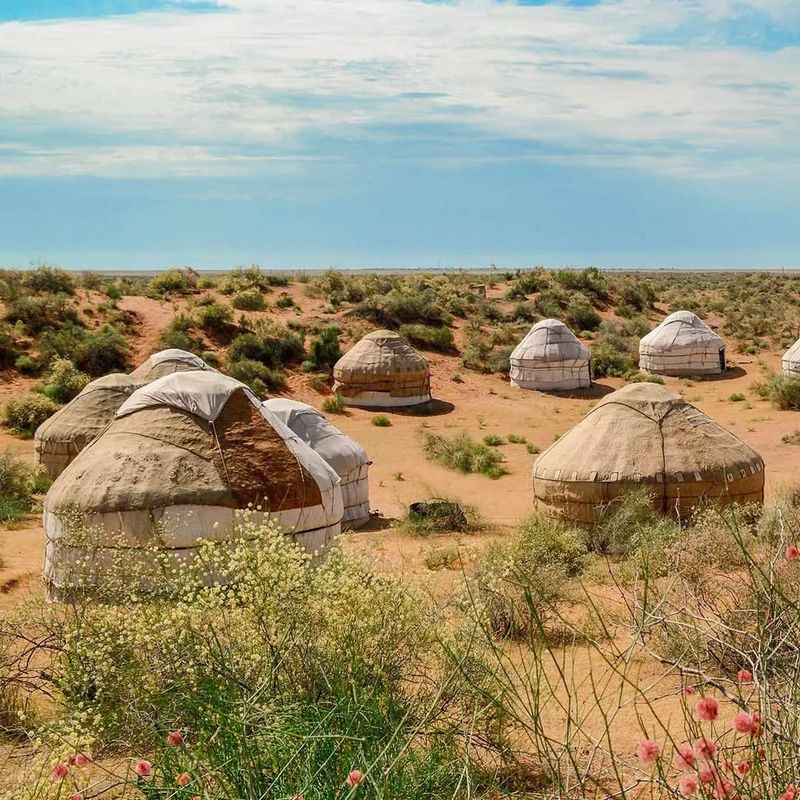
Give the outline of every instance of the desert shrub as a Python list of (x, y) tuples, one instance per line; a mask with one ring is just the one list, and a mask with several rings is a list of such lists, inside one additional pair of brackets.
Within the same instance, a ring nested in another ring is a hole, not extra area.
[(302, 337), (295, 333), (273, 323), (265, 323), (254, 326), (254, 331), (240, 334), (233, 339), (228, 351), (228, 358), (232, 361), (247, 359), (259, 361), (267, 366), (274, 368), (300, 361), (304, 355), (304, 346)]
[[(620, 306), (626, 307), (635, 313), (645, 311), (651, 307), (656, 298), (656, 293), (652, 285), (645, 281), (629, 277), (625, 277), (619, 283), (616, 289)], [(627, 314), (621, 314), (619, 307), (616, 312), (622, 316), (630, 316)]]
[(192, 328), (195, 324), (192, 318), (184, 314), (178, 314), (171, 322), (159, 335), (158, 344), (160, 349), (176, 348), (199, 355), (204, 351), (204, 345), (197, 337), (192, 335)]
[(570, 304), (565, 311), (564, 316), (564, 320), (567, 325), (578, 331), (591, 331), (595, 330), (600, 326), (602, 319), (600, 315), (593, 307), (583, 300), (579, 300)]
[(539, 317), (534, 304), (527, 302), (518, 302), (511, 313), (510, 318), (513, 321), (520, 321), (530, 323), (534, 323), (538, 321)]
[(423, 501), (419, 501), (411, 504), (406, 515), (399, 526), (402, 531), (413, 536), (424, 536), (457, 533), (471, 533), (480, 530), (484, 525), (475, 507), (463, 503), (456, 499), (444, 497), (431, 497)]
[(21, 459), (9, 451), (5, 451), (0, 457), (0, 523), (5, 524), (17, 522), (34, 509), (34, 495), (44, 493), (48, 487), (49, 481), (37, 470), (32, 468)]
[(499, 452), (483, 444), (474, 442), (465, 431), (451, 436), (436, 433), (422, 429), (421, 433), (423, 441), (423, 448), (426, 458), (451, 469), (455, 469), (467, 473), (481, 473), (493, 479), (501, 477), (506, 471), (502, 465), (504, 458)]
[(223, 333), (230, 329), (233, 319), (233, 312), (230, 306), (214, 302), (205, 305), (199, 306), (196, 316), (196, 322), (199, 328), (211, 334), (218, 334)]
[(552, 283), (552, 275), (542, 268), (537, 268), (532, 270), (519, 273), (513, 283), (508, 289), (506, 293), (506, 297), (511, 300), (524, 300), (530, 295), (541, 291), (549, 287)]
[(734, 402), (741, 402), (746, 400), (746, 396), (742, 393), (732, 393), (729, 397), (729, 401)]
[(507, 374), (510, 370), (510, 356), (514, 348), (524, 333), (524, 329), (520, 326), (516, 325), (494, 326), (485, 331), (477, 324), (469, 324), (465, 330), (466, 334), (465, 343), (461, 352), (461, 360), (464, 367), (478, 372)]
[(527, 452), (531, 455), (537, 455), (541, 452), (541, 448), (535, 444), (530, 443), (526, 445)]
[(81, 372), (70, 360), (63, 358), (55, 358), (51, 364), (45, 382), (41, 388), (42, 393), (57, 403), (62, 404), (71, 400), (90, 382), (91, 378), (88, 374)]
[(451, 352), (454, 348), (454, 340), (452, 332), (449, 327), (438, 327), (422, 324), (404, 324), (399, 327), (399, 334), (411, 344), (424, 350), (431, 350), (441, 352)]
[(525, 436), (514, 434), (508, 434), (507, 439), (508, 443), (513, 444), (527, 444), (527, 439)]
[(266, 302), (264, 298), (262, 290), (255, 288), (239, 291), (231, 300), (231, 304), (234, 309), (250, 311), (263, 311), (266, 307)]
[(340, 393), (336, 392), (333, 396), (325, 399), (322, 404), (322, 411), (326, 413), (344, 413), (347, 407), (343, 397)]
[(432, 326), (442, 326), (450, 320), (439, 304), (433, 291), (428, 288), (417, 293), (410, 293), (394, 288), (385, 295), (370, 295), (356, 307), (355, 313), (361, 317), (391, 328), (398, 328), (404, 324), (419, 323)]
[(594, 377), (604, 377), (608, 376), (623, 377), (633, 369), (635, 365), (629, 353), (614, 349), (613, 345), (607, 342), (600, 342), (593, 345), (591, 349), (591, 372)]
[(199, 277), (197, 272), (189, 267), (182, 269), (174, 269), (158, 274), (149, 281), (147, 288), (148, 294), (158, 296), (167, 296), (172, 294), (185, 295), (196, 291)]
[(601, 271), (595, 267), (591, 267), (578, 270), (560, 270), (555, 273), (555, 281), (567, 290), (577, 290), (588, 296), (593, 297), (598, 300), (603, 300), (607, 298), (608, 281)]
[(14, 368), (22, 375), (30, 376), (38, 374), (42, 370), (42, 366), (36, 359), (26, 354), (18, 357), (14, 363)]
[(56, 295), (66, 295), (70, 296), (74, 294), (77, 284), (74, 276), (65, 270), (50, 265), (42, 264), (30, 269), (21, 271), (19, 277), (21, 285), (30, 292), (35, 294)]
[(282, 309), (287, 309), (295, 307), (295, 302), (293, 298), (286, 292), (282, 292), (275, 302), (275, 307)]
[(89, 330), (73, 325), (68, 325), (57, 331), (48, 331), (42, 335), (38, 343), (39, 352), (45, 361), (51, 361), (57, 357), (68, 359), (81, 371), (93, 377), (101, 376), (110, 372), (123, 371), (127, 368), (130, 349), (127, 340), (123, 334), (111, 325), (105, 324), (96, 330)]
[(501, 436), (494, 434), (488, 434), (483, 437), (483, 443), (488, 446), (492, 447), (496, 447), (505, 444), (505, 440)]
[(24, 438), (30, 438), (38, 427), (42, 423), (58, 410), (58, 405), (51, 399), (39, 393), (30, 393), (21, 397), (8, 400), (3, 409), (3, 424), (16, 434)]
[(309, 357), (303, 364), (303, 368), (307, 371), (320, 371), (332, 368), (342, 355), (339, 340), (339, 329), (335, 326), (329, 326), (322, 329), (311, 341), (309, 347)]
[(658, 375), (650, 374), (639, 371), (624, 373), (623, 374), (628, 382), (633, 383), (646, 382), (663, 385), (665, 382), (663, 378)]
[(591, 367), (593, 376), (598, 377), (612, 376), (617, 377), (624, 377), (638, 369), (638, 351), (639, 335), (641, 330), (636, 321), (617, 321), (607, 320), (602, 322), (598, 335), (591, 347)]
[[(569, 597), (570, 581), (580, 575), (586, 564), (587, 554), (584, 534), (580, 531), (566, 527), (540, 516), (532, 516), (520, 525), (511, 541), (489, 547), (479, 558), (474, 572), (468, 581), (466, 595), (462, 602), (468, 610), (478, 615), (495, 636), (503, 638), (535, 636), (544, 631), (541, 626), (551, 620), (555, 615), (559, 604)], [(533, 617), (530, 612), (530, 605), (536, 606), (537, 616)]]
[(270, 292), (272, 287), (287, 286), (289, 281), (286, 276), (276, 273), (265, 272), (259, 267), (254, 265), (249, 267), (237, 267), (221, 277), (218, 282), (219, 289), (223, 294), (231, 295), (252, 290), (257, 290), (262, 294)]
[(434, 548), (428, 551), (423, 558), (423, 562), (427, 569), (434, 571), (438, 571), (444, 569), (459, 569), (462, 563), (461, 552), (457, 546), (451, 546), (447, 547), (440, 547)]
[(66, 324), (79, 325), (79, 319), (72, 299), (67, 295), (42, 294), (30, 296), (22, 295), (12, 300), (7, 307), (5, 319), (10, 322), (19, 322), (24, 328), (25, 332), (31, 336), (37, 336), (47, 329), (57, 329)]
[(206, 364), (214, 368), (219, 368), (220, 364), (220, 360), (219, 355), (216, 351), (212, 350), (203, 350), (200, 354), (200, 356)]
[(378, 427), (391, 427), (392, 423), (388, 416), (382, 414), (378, 414), (371, 418), (371, 425)]
[(800, 378), (773, 374), (768, 377), (766, 381), (754, 384), (753, 388), (762, 398), (770, 400), (775, 407), (784, 410), (800, 410)]
[(259, 361), (247, 358), (238, 360), (229, 363), (225, 371), (229, 376), (246, 384), (259, 396), (264, 397), (271, 390), (279, 390), (285, 388), (286, 384), (285, 375), (281, 369), (270, 367)]
[(19, 352), (17, 348), (16, 338), (13, 333), (13, 329), (1, 322), (0, 323), (0, 370), (9, 367), (15, 363), (20, 356)]

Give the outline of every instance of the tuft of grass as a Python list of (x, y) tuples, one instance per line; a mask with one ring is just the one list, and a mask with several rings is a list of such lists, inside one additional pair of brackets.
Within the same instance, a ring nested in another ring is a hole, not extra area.
[(455, 469), (467, 473), (479, 473), (495, 480), (507, 473), (503, 465), (504, 458), (500, 453), (484, 444), (474, 442), (467, 433), (463, 432), (450, 436), (422, 430), (423, 448), (426, 458), (451, 469)]
[(382, 414), (378, 414), (380, 415), (373, 416), (371, 420), (371, 425), (378, 427), (391, 427), (392, 423), (388, 416)]
[(753, 388), (762, 398), (767, 399), (777, 408), (784, 410), (800, 410), (800, 378), (778, 375), (773, 373), (763, 382), (753, 384)]
[(532, 443), (528, 443), (526, 447), (527, 452), (532, 455), (536, 455), (540, 453), (542, 449), (537, 445)]
[(490, 447), (497, 447), (505, 444), (505, 440), (501, 436), (494, 434), (488, 434), (483, 437), (483, 443)]
[(525, 436), (521, 436), (516, 434), (508, 434), (506, 438), (507, 438), (508, 443), (513, 444), (526, 444), (527, 440)]
[(333, 396), (325, 399), (322, 404), (322, 411), (328, 413), (344, 413), (346, 409), (346, 405), (343, 397), (337, 391)]
[(742, 402), (746, 400), (746, 396), (742, 393), (732, 393), (728, 398), (730, 402)]
[(428, 570), (437, 571), (444, 569), (458, 569), (462, 563), (461, 554), (459, 548), (453, 544), (453, 546), (433, 548), (426, 553), (422, 561)]
[(35, 496), (46, 492), (51, 482), (44, 474), (33, 468), (9, 451), (5, 451), (0, 457), (0, 524), (8, 525), (20, 522), (28, 514), (35, 508)]
[(455, 348), (452, 331), (447, 326), (434, 326), (421, 323), (400, 325), (399, 334), (411, 344), (421, 349), (442, 352), (452, 352)]

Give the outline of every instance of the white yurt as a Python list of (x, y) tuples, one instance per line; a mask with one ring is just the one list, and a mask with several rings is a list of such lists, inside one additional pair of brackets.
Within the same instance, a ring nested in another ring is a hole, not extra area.
[(334, 390), (339, 393), (347, 405), (374, 408), (392, 408), (418, 405), (431, 401), (429, 365), (426, 359), (422, 356), (398, 334), (388, 330), (377, 330), (366, 335), (334, 365), (333, 374), (335, 381)]
[(274, 398), (263, 401), (263, 406), (269, 410), (326, 461), (340, 476), (344, 507), (342, 526), (353, 529), (361, 526), (369, 521), (370, 515), (368, 474), (370, 462), (367, 454), (363, 447), (331, 423), (323, 414), (313, 407), (301, 402), (284, 398)]
[[(251, 509), (249, 519), (273, 518), (309, 551), (322, 551), (340, 529), (343, 507), (339, 476), (326, 462), (261, 403), (246, 385), (213, 371), (176, 372), (134, 391), (103, 433), (85, 448), (54, 482), (44, 501), (44, 526), (46, 537), (45, 579), (54, 598), (100, 583), (106, 567), (123, 553), (126, 565), (146, 569), (154, 544), (179, 566), (192, 557), (200, 540), (223, 540), (235, 537), (244, 510)], [(82, 538), (74, 536), (76, 526)]]
[(659, 325), (640, 340), (640, 369), (645, 372), (670, 376), (685, 376), (719, 374), (725, 370), (725, 341), (717, 334), (693, 312), (681, 310), (667, 316)]
[(571, 390), (590, 387), (591, 381), (588, 347), (581, 343), (564, 323), (555, 319), (545, 319), (535, 324), (510, 355), (510, 384), (525, 389), (540, 390)]
[(764, 495), (764, 461), (755, 450), (665, 386), (643, 382), (628, 385), (606, 396), (577, 423), (539, 456), (533, 468), (534, 492), (537, 506), (545, 515), (586, 524), (595, 524), (609, 504), (630, 491), (646, 487), (656, 507), (666, 513), (686, 518), (696, 506), (704, 504), (762, 503)]
[(131, 377), (143, 384), (177, 372), (201, 370), (214, 371), (203, 359), (192, 353), (176, 348), (171, 348), (152, 354), (142, 364), (130, 373)]
[(793, 377), (800, 378), (800, 338), (783, 354), (781, 361), (781, 366), (782, 374), (788, 377)]
[(110, 374), (88, 383), (79, 394), (38, 427), (34, 437), (36, 463), (44, 467), (50, 477), (55, 479), (80, 452), (87, 445), (99, 435), (125, 400), (143, 384), (126, 374)]

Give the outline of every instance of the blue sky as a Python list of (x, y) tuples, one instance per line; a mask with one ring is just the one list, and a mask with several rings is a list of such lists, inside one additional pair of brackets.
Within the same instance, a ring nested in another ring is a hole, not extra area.
[(800, 4), (792, 0), (563, 0), (423, 2), (419, 0), (168, 0), (2, 0), (0, 21), (0, 266), (19, 266), (42, 259), (70, 267), (162, 267), (180, 263), (212, 268), (252, 262), (274, 267), (519, 266), (536, 263), (661, 267), (800, 267), (797, 188), (800, 166)]

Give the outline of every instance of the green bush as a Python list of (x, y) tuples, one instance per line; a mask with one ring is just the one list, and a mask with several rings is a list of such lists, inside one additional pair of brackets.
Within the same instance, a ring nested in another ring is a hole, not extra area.
[(248, 332), (236, 336), (231, 343), (228, 352), (228, 357), (230, 361), (245, 359), (258, 361), (269, 367), (278, 368), (286, 364), (296, 363), (304, 357), (304, 345), (301, 336), (275, 324), (270, 323), (257, 326), (257, 332)]
[(17, 346), (16, 339), (10, 327), (0, 322), (0, 370), (9, 367), (15, 363), (20, 356)]
[(346, 410), (346, 405), (344, 399), (337, 391), (333, 396), (325, 399), (322, 404), (322, 411), (326, 413), (344, 413)]
[(172, 269), (157, 275), (148, 282), (148, 294), (159, 296), (167, 296), (171, 294), (185, 295), (196, 291), (199, 277), (196, 271), (189, 268), (183, 269)]
[(436, 327), (419, 323), (400, 325), (399, 334), (411, 344), (424, 350), (429, 350), (448, 353), (454, 351), (454, 340), (452, 332), (449, 327)]
[(428, 289), (413, 294), (393, 287), (387, 294), (378, 294), (369, 296), (356, 307), (355, 313), (361, 317), (391, 328), (397, 328), (404, 324), (419, 323), (438, 327), (446, 324), (449, 320), (432, 290)]
[(598, 342), (591, 347), (591, 372), (594, 377), (604, 377), (608, 376), (623, 377), (635, 368), (635, 364), (629, 353), (614, 349), (612, 345), (606, 342)]
[(262, 311), (267, 307), (262, 290), (255, 288), (240, 291), (232, 297), (231, 304), (234, 309), (249, 311)]
[(30, 393), (19, 398), (14, 398), (8, 401), (3, 408), (3, 424), (18, 435), (24, 438), (30, 438), (38, 427), (58, 410), (58, 405), (51, 399), (39, 393)]
[(229, 376), (246, 384), (258, 395), (263, 397), (271, 390), (279, 390), (285, 388), (286, 384), (285, 375), (281, 369), (267, 366), (262, 362), (251, 359), (241, 359), (229, 363), (225, 371)]
[(225, 274), (218, 282), (219, 289), (223, 294), (231, 295), (250, 290), (257, 290), (263, 294), (271, 291), (271, 287), (288, 286), (289, 282), (288, 278), (281, 274), (265, 272), (257, 266), (238, 267)]
[(181, 316), (173, 321), (160, 335), (158, 341), (158, 345), (160, 349), (167, 349), (174, 348), (200, 355), (204, 352), (204, 345), (200, 340), (192, 336), (189, 329), (184, 327), (184, 319), (187, 318)]
[(422, 429), (424, 454), (428, 459), (451, 469), (456, 469), (466, 473), (481, 473), (493, 479), (499, 478), (507, 472), (502, 465), (503, 457), (498, 451), (483, 444), (474, 442), (465, 431), (451, 436), (436, 433)]
[(601, 271), (594, 266), (580, 270), (558, 270), (555, 275), (556, 282), (568, 290), (576, 290), (600, 300), (606, 299), (607, 295), (608, 281)]
[(509, 300), (525, 300), (528, 295), (540, 292), (545, 289), (549, 288), (552, 284), (552, 275), (542, 268), (536, 268), (536, 269), (519, 273), (513, 284), (507, 291), (506, 295)]
[(230, 329), (233, 319), (233, 312), (230, 306), (214, 302), (200, 306), (196, 316), (196, 321), (199, 328), (211, 334), (220, 334)]
[(762, 398), (770, 400), (776, 408), (784, 410), (800, 410), (800, 378), (771, 374), (765, 382), (754, 384), (753, 388)]
[(569, 597), (570, 581), (580, 575), (588, 561), (584, 532), (558, 524), (541, 516), (532, 516), (520, 525), (511, 541), (491, 546), (480, 557), (468, 584), (469, 594), (465, 602), (468, 610), (477, 613), (494, 635), (501, 638), (535, 637), (547, 632), (543, 627), (557, 615), (558, 605)]
[(14, 367), (21, 375), (31, 376), (39, 374), (43, 366), (35, 359), (28, 355), (20, 355), (14, 363)]
[(38, 345), (40, 354), (46, 362), (58, 357), (68, 359), (81, 371), (95, 377), (101, 376), (112, 372), (124, 371), (128, 368), (129, 345), (125, 336), (111, 325), (107, 324), (93, 331), (73, 325), (68, 325), (57, 331), (48, 331), (41, 336)]
[(47, 329), (58, 329), (67, 324), (79, 325), (79, 319), (72, 300), (68, 295), (62, 294), (57, 295), (43, 294), (44, 295), (20, 296), (14, 299), (8, 304), (5, 316), (6, 320), (13, 323), (20, 322), (29, 336), (37, 336)]
[(275, 307), (282, 309), (287, 309), (292, 308), (296, 305), (293, 299), (289, 294), (284, 292), (280, 294), (280, 295), (275, 302)]
[(488, 434), (483, 437), (483, 443), (488, 446), (492, 447), (496, 447), (505, 444), (505, 440), (501, 436), (494, 434)]
[(590, 305), (583, 301), (578, 301), (570, 304), (567, 308), (564, 315), (564, 320), (567, 325), (579, 332), (584, 331), (595, 331), (600, 325), (603, 319), (598, 312)]
[(30, 269), (19, 272), (21, 285), (30, 292), (35, 294), (58, 295), (74, 295), (77, 284), (74, 276), (65, 270), (49, 265), (43, 264)]
[(388, 416), (379, 414), (372, 417), (371, 422), (372, 425), (378, 427), (391, 427), (392, 423)]
[(342, 355), (339, 340), (339, 329), (335, 326), (329, 326), (322, 329), (317, 336), (312, 339), (309, 348), (309, 357), (303, 364), (303, 368), (307, 371), (320, 371), (332, 368)]
[(43, 493), (48, 489), (49, 481), (19, 458), (7, 450), (0, 457), (0, 524), (5, 524), (17, 522), (33, 510), (34, 502), (34, 495)]
[(91, 378), (88, 374), (79, 371), (70, 360), (63, 358), (55, 358), (51, 364), (44, 384), (41, 388), (42, 393), (57, 403), (62, 404), (71, 400), (90, 382)]

